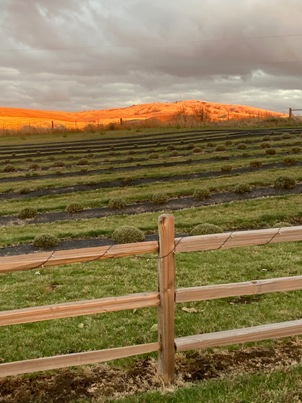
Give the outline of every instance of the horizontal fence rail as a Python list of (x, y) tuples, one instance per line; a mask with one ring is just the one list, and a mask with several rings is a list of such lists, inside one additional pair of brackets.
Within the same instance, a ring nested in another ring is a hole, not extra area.
[(218, 234), (186, 237), (174, 240), (176, 244), (175, 249), (175, 253), (186, 252), (191, 252), (232, 248), (262, 245), (285, 242), (302, 241), (302, 226), (294, 226), (296, 227), (275, 228), (259, 230), (245, 231), (237, 231)]
[[(159, 251), (158, 241), (150, 241), (130, 244), (116, 245), (68, 250), (60, 250), (52, 252), (34, 253), (23, 255), (0, 257), (0, 273), (23, 270), (27, 270), (80, 262), (85, 262), (130, 256), (149, 253), (155, 253)], [(216, 234), (175, 238), (174, 253), (191, 252), (232, 248), (247, 246), (254, 246), (285, 242), (302, 241), (302, 226), (296, 226), (294, 227), (276, 228), (260, 230), (246, 231), (238, 231)]]
[(159, 359), (159, 373), (165, 384), (173, 383), (175, 351), (218, 346), (291, 336), (302, 334), (302, 320), (264, 325), (241, 329), (235, 329), (204, 334), (174, 338), (174, 311), (176, 303), (200, 301), (245, 295), (252, 295), (275, 292), (302, 290), (302, 276), (276, 278), (235, 283), (219, 284), (177, 289), (175, 285), (175, 253), (204, 251), (298, 241), (302, 241), (302, 226), (248, 231), (240, 231), (217, 234), (178, 238), (175, 239), (174, 228), (174, 219), (172, 215), (161, 215), (158, 221), (159, 242), (154, 241), (61, 251), (46, 252), (0, 258), (0, 274), (23, 270), (27, 270), (80, 262), (85, 262), (150, 253), (158, 253), (158, 292), (149, 292), (89, 300), (18, 309), (0, 312), (0, 326), (4, 326), (48, 320), (133, 309), (155, 307), (158, 311), (158, 342), (139, 345), (122, 347), (64, 355), (0, 364), (0, 376), (6, 376), (106, 361), (157, 351)]
[(293, 291), (302, 289), (302, 276), (296, 276), (292, 277), (288, 277), (259, 280), (254, 280), (246, 282), (232, 283), (187, 288), (176, 289), (176, 302), (178, 303), (199, 301), (208, 300), (245, 295), (254, 295), (275, 292)]
[(93, 314), (110, 312), (159, 306), (160, 301), (158, 292), (154, 292), (152, 293), (147, 293), (133, 294), (126, 296), (105, 298), (65, 303), (21, 309), (5, 311), (0, 312), (0, 326), (35, 322), (49, 320)]
[(302, 334), (302, 319), (293, 321), (257, 326), (246, 328), (229, 330), (184, 337), (175, 339), (176, 351), (181, 351), (227, 345), (242, 343), (252, 342), (270, 339), (293, 336)]
[(107, 246), (96, 247), (67, 250), (61, 250), (50, 252), (36, 253), (14, 256), (0, 257), (0, 273), (49, 267), (80, 262), (86, 262), (105, 259), (131, 256), (149, 253), (154, 253), (158, 251), (158, 241), (150, 241), (148, 242), (142, 242), (127, 244)]
[(136, 355), (154, 352), (159, 350), (159, 343), (157, 342), (146, 344), (115, 348), (110, 349), (85, 352), (34, 359), (2, 364), (0, 364), (0, 377), (22, 374), (39, 371), (42, 371), (61, 368), (80, 365), (96, 363), (134, 356)]

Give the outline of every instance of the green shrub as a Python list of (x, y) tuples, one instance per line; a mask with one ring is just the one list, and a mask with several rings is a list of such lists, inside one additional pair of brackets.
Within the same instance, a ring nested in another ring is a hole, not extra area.
[[(272, 139), (269, 135), (265, 135), (267, 136), (263, 137), (263, 141), (271, 141)], [(273, 132), (272, 134), (274, 134)]]
[(298, 147), (293, 147), (292, 150), (293, 153), (297, 154), (301, 152), (301, 147), (300, 147), (296, 146)]
[(260, 144), (261, 148), (265, 149), (270, 148), (271, 148), (271, 143), (269, 142), (264, 142)]
[(122, 179), (122, 185), (124, 186), (128, 186), (133, 182), (133, 178), (131, 177), (126, 177)]
[(77, 213), (83, 210), (83, 206), (79, 203), (72, 203), (68, 205), (67, 205), (65, 210), (66, 212), (71, 214), (76, 213)]
[(242, 158), (246, 158), (250, 157), (250, 154), (246, 152), (244, 153), (242, 153), (241, 156)]
[(196, 189), (193, 194), (193, 198), (199, 200), (203, 200), (207, 199), (211, 197), (211, 193), (209, 189)]
[(196, 146), (192, 143), (191, 143), (189, 144), (188, 144), (186, 148), (188, 149), (188, 150), (196, 148), (194, 147)]
[(37, 163), (34, 163), (30, 164), (28, 168), (31, 170), (36, 170), (40, 169), (40, 165)]
[(231, 165), (225, 165), (220, 168), (221, 172), (226, 173), (231, 172), (233, 170), (233, 166)]
[(21, 210), (18, 214), (18, 218), (22, 219), (26, 219), (33, 218), (37, 215), (37, 210), (34, 208), (29, 207)]
[(172, 151), (170, 154), (169, 152), (169, 157), (176, 157), (180, 156), (180, 153), (176, 150)]
[(285, 133), (282, 135), (282, 139), (290, 139), (292, 137), (291, 134), (287, 133)]
[(144, 232), (139, 229), (135, 227), (131, 226), (123, 226), (118, 228), (113, 232), (112, 237), (112, 238), (116, 243), (121, 244), (139, 242), (144, 241), (145, 237)]
[(77, 165), (88, 165), (89, 163), (88, 159), (84, 158), (83, 158), (79, 160), (78, 159)]
[(226, 147), (223, 145), (217, 145), (215, 149), (215, 151), (226, 151)]
[(227, 141), (224, 143), (228, 146), (233, 144), (232, 140), (227, 140)]
[(266, 150), (266, 154), (269, 155), (274, 155), (278, 152), (274, 149), (272, 148), (267, 148)]
[(200, 224), (194, 227), (191, 231), (191, 235), (195, 236), (198, 235), (204, 235), (211, 234), (222, 233), (223, 231), (223, 230), (220, 226), (213, 224), (207, 223), (203, 223), (205, 224)]
[(167, 203), (169, 199), (168, 195), (164, 193), (157, 193), (159, 194), (154, 194), (152, 197), (152, 202), (155, 204), (159, 205)]
[(239, 184), (235, 186), (234, 191), (236, 193), (242, 194), (245, 193), (251, 192), (251, 188), (249, 184), (245, 183), (243, 184)]
[(19, 194), (27, 194), (31, 192), (31, 189), (27, 187), (24, 187), (19, 190)]
[(158, 159), (159, 157), (160, 156), (156, 153), (152, 153), (150, 154), (149, 155), (149, 159)]
[(248, 146), (244, 143), (238, 143), (237, 148), (241, 150), (248, 148), (246, 147)]
[(42, 234), (40, 235), (39, 235), (34, 238), (33, 245), (35, 247), (49, 249), (47, 248), (52, 248), (58, 245), (59, 241), (59, 240), (56, 236), (49, 234)]
[(193, 149), (193, 153), (201, 153), (202, 152), (202, 148), (200, 147), (196, 147)]
[(16, 171), (16, 167), (14, 165), (10, 164), (6, 165), (3, 169), (3, 172), (14, 172)]
[(259, 168), (263, 165), (261, 161), (255, 160), (250, 162), (250, 166), (255, 168)]
[(169, 144), (167, 147), (167, 150), (170, 151), (174, 150), (177, 148), (173, 145)]
[(284, 164), (287, 165), (296, 165), (298, 161), (297, 160), (296, 158), (290, 157), (285, 157), (283, 161)]
[(57, 161), (51, 165), (53, 166), (51, 167), (65, 167), (65, 163), (62, 161)]
[(212, 142), (208, 142), (206, 145), (206, 147), (210, 148), (215, 146), (214, 145)]
[(111, 199), (110, 201), (109, 199), (108, 207), (112, 209), (118, 209), (118, 210), (122, 209), (126, 207), (126, 202), (122, 199)]
[(292, 189), (295, 187), (296, 183), (295, 179), (285, 176), (281, 176), (277, 178), (276, 179), (274, 182), (274, 188), (277, 189), (288, 189), (286, 190)]

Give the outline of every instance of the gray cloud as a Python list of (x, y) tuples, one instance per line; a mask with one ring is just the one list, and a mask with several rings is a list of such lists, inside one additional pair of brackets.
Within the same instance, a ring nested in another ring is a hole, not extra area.
[(0, 23), (1, 44), (0, 53), (0, 104), (4, 106), (71, 110), (96, 109), (130, 105), (134, 103), (160, 101), (174, 101), (178, 99), (202, 99), (210, 101), (247, 104), (285, 112), (289, 106), (298, 108), (302, 93), (300, 78), (302, 63), (302, 33), (301, 26), (302, 4), (299, 0), (289, 0), (285, 3), (280, 0), (234, 0), (227, 2), (220, 0), (180, 0), (176, 1), (116, 0), (88, 0), (84, 2), (79, 0), (2, 0)]

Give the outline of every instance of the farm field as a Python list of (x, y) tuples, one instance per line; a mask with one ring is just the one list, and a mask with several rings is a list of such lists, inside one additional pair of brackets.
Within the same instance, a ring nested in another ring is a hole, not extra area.
[[(192, 130), (96, 133), (59, 135), (55, 137), (40, 135), (23, 139), (0, 137), (0, 226), (0, 264), (2, 256), (36, 252), (42, 249), (33, 246), (34, 239), (41, 234), (51, 234), (57, 238), (56, 250), (113, 244), (112, 234), (119, 226), (130, 225), (139, 228), (147, 239), (157, 239), (157, 217), (164, 213), (174, 213), (177, 236), (197, 235), (199, 224), (209, 223), (218, 226), (217, 230), (231, 231), (302, 225), (302, 128), (252, 129)], [(157, 258), (154, 254), (137, 257), (82, 263), (1, 275), (0, 309), (4, 310), (156, 290)], [(143, 310), (112, 313), (11, 326), (0, 328), (0, 363), (46, 356), (156, 341), (156, 309), (148, 308)], [(298, 275), (302, 271), (301, 243), (290, 243), (226, 250), (177, 255), (177, 287), (184, 287)], [(231, 298), (180, 305), (176, 311), (176, 333), (178, 337), (193, 334), (299, 319), (302, 292), (295, 291), (257, 296)], [(269, 367), (261, 357), (261, 351), (269, 351), (268, 356), (282, 354), (284, 367), (301, 353), (301, 341), (298, 337), (276, 342), (270, 341), (248, 346), (235, 346), (205, 352), (208, 358), (212, 354), (231, 355), (253, 351), (260, 368), (273, 369), (276, 361)], [(196, 374), (197, 366), (187, 367), (183, 373), (180, 367), (195, 357), (189, 352), (178, 357), (178, 382), (188, 383), (222, 376), (213, 363), (214, 375)], [(142, 361), (126, 359), (117, 362), (122, 367), (135, 369), (144, 362), (147, 374), (146, 386), (158, 388), (159, 384), (154, 381), (152, 361), (156, 356), (151, 354)], [(102, 385), (90, 394), (82, 388), (70, 401), (88, 401), (113, 394)], [(17, 381), (0, 379), (0, 402), (3, 395), (7, 402), (18, 401), (3, 394), (1, 387)], [(242, 364), (243, 382), (247, 382), (248, 373), (257, 371), (246, 362)], [(33, 382), (42, 382), (42, 374), (23, 376)], [(114, 363), (107, 366), (95, 366), (101, 371), (114, 371)], [(65, 370), (62, 377), (67, 383), (74, 370)], [(202, 385), (210, 394), (214, 383), (204, 381)], [(124, 384), (119, 393), (132, 392)], [(152, 396), (140, 401), (161, 401)], [(202, 353), (196, 352), (197, 361), (203, 357)], [(294, 380), (299, 369), (291, 371)], [(44, 398), (36, 394), (36, 402)], [(137, 382), (137, 377), (133, 376), (132, 382)]]

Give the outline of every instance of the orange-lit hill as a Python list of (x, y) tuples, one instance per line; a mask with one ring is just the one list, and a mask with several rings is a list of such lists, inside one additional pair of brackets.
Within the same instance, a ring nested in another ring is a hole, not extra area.
[(212, 121), (232, 119), (240, 119), (252, 117), (263, 117), (267, 116), (284, 117), (286, 116), (280, 113), (261, 109), (253, 107), (233, 104), (224, 104), (193, 100), (189, 101), (179, 101), (171, 103), (163, 103), (157, 102), (148, 104), (134, 105), (128, 107), (102, 110), (94, 110), (78, 112), (50, 111), (0, 107), (0, 128), (11, 129), (19, 129), (23, 127), (33, 126), (43, 128), (50, 128), (53, 121), (55, 127), (62, 126), (69, 128), (82, 128), (89, 124), (107, 124), (111, 122), (127, 121), (135, 121), (151, 119), (156, 119), (162, 121), (168, 121), (177, 115), (195, 115), (199, 113), (203, 110), (209, 116)]

